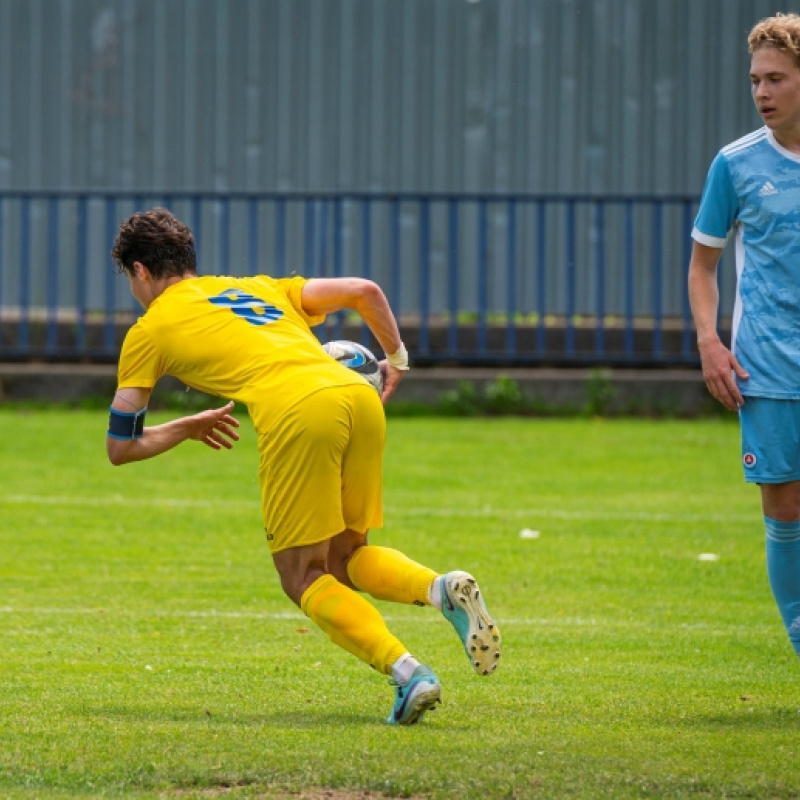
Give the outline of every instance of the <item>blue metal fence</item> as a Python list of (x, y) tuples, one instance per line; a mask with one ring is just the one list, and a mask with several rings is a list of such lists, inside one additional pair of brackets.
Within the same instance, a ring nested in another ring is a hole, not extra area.
[[(109, 251), (119, 223), (134, 210), (160, 205), (170, 208), (194, 229), (201, 273), (327, 276), (361, 275), (382, 284), (397, 314), (412, 358), (418, 364), (454, 363), (520, 366), (549, 364), (672, 365), (698, 363), (685, 284), (691, 229), (698, 198), (686, 196), (490, 195), (389, 194), (165, 193), (85, 192), (0, 192), (0, 359), (115, 360), (124, 333), (139, 313), (124, 279), (113, 273)], [(348, 337), (371, 343), (367, 331), (347, 314), (329, 318), (319, 338)], [(724, 260), (721, 275), (722, 309), (732, 307), (733, 273)]]

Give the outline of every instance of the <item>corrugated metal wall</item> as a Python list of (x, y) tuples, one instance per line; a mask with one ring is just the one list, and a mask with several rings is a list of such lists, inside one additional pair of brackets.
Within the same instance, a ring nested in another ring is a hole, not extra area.
[(768, 0), (0, 0), (0, 189), (105, 188), (143, 190), (313, 190), (602, 192), (699, 192), (708, 165), (718, 147), (759, 125), (749, 95), (745, 35), (754, 22), (776, 10)]

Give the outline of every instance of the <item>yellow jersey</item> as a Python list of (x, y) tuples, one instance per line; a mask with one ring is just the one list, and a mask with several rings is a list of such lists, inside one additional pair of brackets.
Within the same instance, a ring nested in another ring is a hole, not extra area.
[(361, 383), (365, 380), (327, 355), (310, 328), (324, 321), (325, 316), (311, 317), (302, 310), (301, 293), (306, 279), (299, 277), (278, 279), (262, 276), (242, 278), (214, 276), (189, 277), (171, 285), (151, 303), (146, 312), (128, 331), (123, 343), (118, 368), (118, 388), (153, 388), (160, 377), (170, 374), (199, 391), (244, 403), (258, 432), (265, 433), (295, 403), (322, 388)]

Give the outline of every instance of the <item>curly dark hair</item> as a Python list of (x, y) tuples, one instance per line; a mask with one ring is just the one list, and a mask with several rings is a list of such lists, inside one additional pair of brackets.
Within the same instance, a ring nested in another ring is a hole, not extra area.
[(135, 213), (121, 224), (111, 252), (118, 273), (126, 272), (132, 275), (134, 262), (140, 262), (146, 266), (154, 278), (179, 277), (188, 274), (196, 274), (197, 267), (193, 233), (169, 211), (163, 208), (154, 208), (147, 211)]

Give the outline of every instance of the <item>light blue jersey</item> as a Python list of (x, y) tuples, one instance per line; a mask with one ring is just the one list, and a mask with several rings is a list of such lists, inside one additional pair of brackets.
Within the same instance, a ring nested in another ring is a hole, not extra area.
[(737, 287), (733, 318), (732, 351), (751, 378), (745, 381), (737, 380), (741, 392), (746, 395), (774, 398), (800, 398), (800, 157), (782, 147), (768, 128), (764, 127), (728, 145), (719, 152), (710, 168), (692, 236), (700, 244), (723, 248), (734, 232)]

